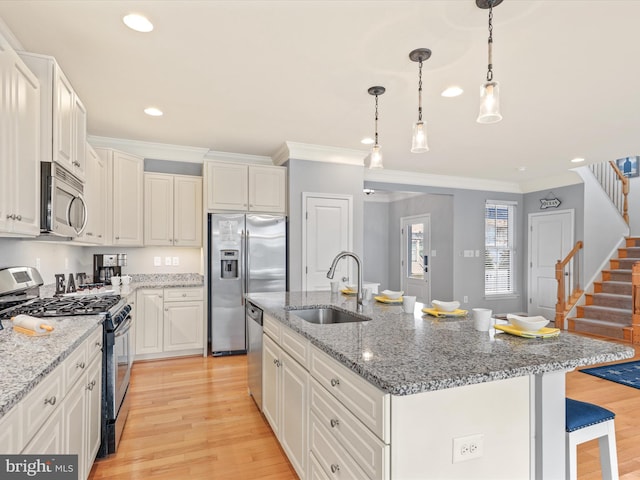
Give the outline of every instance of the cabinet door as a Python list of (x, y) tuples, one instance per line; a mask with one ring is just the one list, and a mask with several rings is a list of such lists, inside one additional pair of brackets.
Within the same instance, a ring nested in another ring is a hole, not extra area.
[(63, 424), (62, 420), (63, 408), (56, 408), (48, 418), (44, 425), (40, 429), (33, 437), (22, 452), (22, 454), (57, 454), (64, 453), (63, 436)]
[(281, 213), (286, 212), (286, 168), (281, 167), (259, 166), (250, 165), (249, 168), (249, 211), (255, 211)]
[(78, 478), (85, 478), (87, 451), (86, 423), (87, 415), (86, 392), (86, 373), (74, 385), (68, 393), (62, 406), (63, 412), (63, 432), (64, 446), (63, 450), (55, 453), (73, 454), (78, 456)]
[(7, 217), (10, 213), (10, 203), (11, 197), (8, 189), (11, 183), (9, 176), (11, 157), (11, 147), (9, 143), (11, 136), (11, 126), (13, 121), (11, 97), (11, 82), (13, 55), (13, 51), (7, 42), (0, 35), (0, 231), (4, 232), (8, 231), (8, 222)]
[(73, 139), (74, 143), (73, 156), (72, 161), (74, 174), (81, 179), (85, 179), (86, 159), (87, 123), (87, 111), (79, 98), (74, 95), (73, 123), (74, 133)]
[[(145, 246), (152, 246), (156, 245), (161, 246), (173, 245), (174, 231), (174, 196), (173, 191), (174, 175), (154, 174), (145, 173), (144, 176), (144, 242)], [(191, 208), (193, 211), (193, 204)]]
[(105, 244), (105, 220), (106, 218), (104, 204), (106, 197), (106, 168), (104, 160), (98, 156), (94, 149), (86, 142), (86, 168), (85, 172), (86, 178), (85, 199), (87, 207), (88, 216), (87, 225), (81, 238), (83, 241), (98, 244)]
[(280, 371), (281, 375), (281, 410), (282, 414), (279, 435), (280, 442), (294, 468), (300, 477), (304, 478), (308, 459), (307, 438), (308, 425), (307, 421), (309, 381), (309, 376), (306, 370), (287, 354), (282, 352), (280, 357), (281, 361)]
[(175, 246), (201, 247), (202, 243), (202, 179), (198, 177), (182, 176), (174, 176), (174, 200), (173, 205), (174, 211), (173, 223), (174, 233), (173, 237)]
[(203, 303), (197, 301), (193, 302), (182, 302), (164, 303), (164, 351), (174, 351), (192, 349), (202, 349), (204, 344), (203, 333), (203, 324), (204, 320), (203, 311)]
[(38, 235), (40, 231), (39, 203), (40, 187), (40, 88), (38, 80), (18, 57), (14, 54), (12, 64), (13, 130), (12, 138), (15, 142), (10, 159), (13, 165), (7, 186), (12, 193), (10, 202), (11, 210), (8, 214), (15, 215), (11, 232), (32, 235)]
[(279, 373), (280, 367), (280, 349), (268, 336), (263, 334), (263, 378), (262, 382), (263, 390), (263, 402), (262, 406), (264, 416), (268, 421), (275, 435), (278, 436), (279, 432), (280, 406), (280, 385), (281, 377)]
[(19, 403), (0, 419), (0, 445), (2, 445), (2, 450), (3, 454), (19, 454), (21, 451), (23, 446), (23, 434), (22, 411), (21, 406)]
[(143, 246), (143, 159), (138, 157), (120, 152), (113, 152), (113, 181), (112, 185), (113, 215), (113, 235), (112, 244), (118, 246)]
[(86, 463), (86, 467), (85, 474), (83, 478), (87, 477), (97, 454), (101, 441), (101, 431), (102, 405), (101, 401), (102, 383), (102, 358), (99, 354), (94, 359), (87, 373), (87, 380), (85, 384), (86, 392), (87, 415), (86, 434), (87, 438)]
[(248, 209), (248, 165), (217, 162), (210, 162), (207, 167), (208, 203), (208, 209), (213, 210), (222, 210), (245, 211)]
[(54, 94), (53, 117), (53, 160), (61, 164), (71, 171), (73, 170), (73, 157), (74, 115), (75, 97), (73, 89), (70, 83), (57, 64), (54, 68)]
[(163, 323), (162, 319), (163, 307), (163, 293), (162, 289), (150, 289), (139, 291), (137, 295), (136, 310), (137, 308), (137, 316), (134, 323), (135, 327), (135, 351), (136, 355), (162, 352), (163, 346)]

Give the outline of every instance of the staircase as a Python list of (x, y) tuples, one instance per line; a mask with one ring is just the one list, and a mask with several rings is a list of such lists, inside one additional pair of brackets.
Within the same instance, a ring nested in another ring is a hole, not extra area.
[(601, 271), (601, 281), (594, 283), (593, 293), (585, 294), (586, 304), (577, 307), (577, 317), (568, 318), (568, 330), (587, 334), (633, 342), (632, 315), (633, 311), (632, 302), (632, 265), (640, 260), (640, 238), (631, 237), (626, 239), (626, 247), (618, 249), (618, 258), (610, 259), (610, 269)]

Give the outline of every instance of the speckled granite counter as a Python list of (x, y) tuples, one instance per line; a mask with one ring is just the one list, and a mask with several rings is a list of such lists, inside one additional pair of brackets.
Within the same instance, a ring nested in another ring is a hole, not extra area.
[(47, 336), (33, 337), (14, 332), (9, 321), (3, 321), (4, 329), (0, 331), (0, 363), (1, 367), (0, 384), (0, 418), (31, 391), (38, 383), (70, 354), (97, 328), (102, 328), (103, 315), (87, 315), (82, 316), (46, 318), (54, 327), (53, 332)]
[(395, 395), (406, 395), (534, 374), (573, 369), (577, 367), (629, 358), (634, 355), (634, 349), (624, 345), (592, 339), (564, 332), (559, 337), (544, 339), (526, 339), (499, 332), (476, 332), (468, 318), (437, 318), (421, 314), (422, 304), (416, 304), (416, 315), (404, 314), (401, 306), (376, 303), (365, 307), (365, 316), (373, 317), (371, 321), (353, 323), (322, 325), (308, 323), (286, 309), (304, 306), (335, 306), (348, 311), (355, 311), (355, 298), (326, 292), (283, 293), (253, 294), (246, 296), (284, 324), (307, 338), (316, 346), (382, 390)]

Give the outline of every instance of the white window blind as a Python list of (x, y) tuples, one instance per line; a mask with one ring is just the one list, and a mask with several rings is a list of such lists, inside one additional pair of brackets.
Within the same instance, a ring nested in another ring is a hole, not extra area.
[(485, 205), (485, 295), (508, 295), (514, 293), (514, 270), (515, 258), (514, 241), (515, 205), (507, 202), (487, 201)]

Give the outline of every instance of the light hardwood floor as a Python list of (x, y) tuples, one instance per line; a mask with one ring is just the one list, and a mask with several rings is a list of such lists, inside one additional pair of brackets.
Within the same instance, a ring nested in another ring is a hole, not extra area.
[[(90, 476), (92, 480), (109, 479), (198, 480), (203, 479), (262, 479), (285, 480), (297, 478), (266, 422), (247, 393), (245, 356), (216, 358), (197, 357), (134, 364), (130, 389), (131, 409), (118, 453), (95, 463)], [(640, 479), (640, 390), (613, 383), (575, 371), (567, 375), (567, 395), (575, 399), (596, 403), (616, 412), (616, 428), (620, 475), (623, 480)], [(578, 479), (583, 480), (601, 479), (600, 473), (597, 440), (580, 445), (578, 456)], [(636, 359), (640, 359), (640, 349), (636, 348)]]

